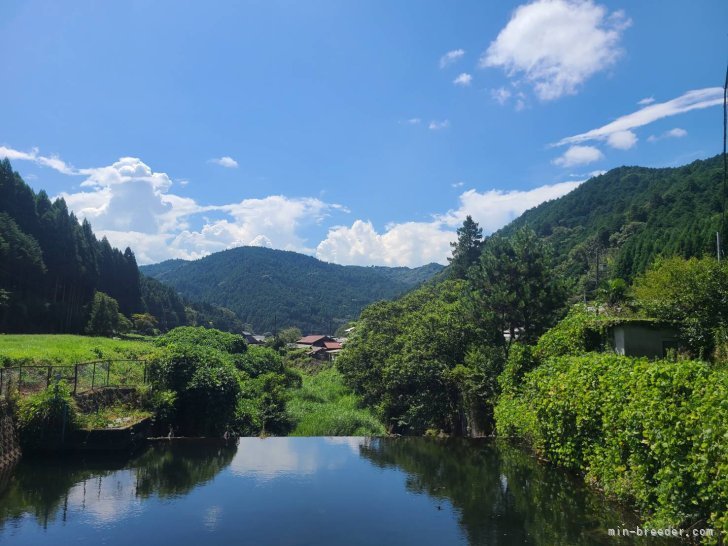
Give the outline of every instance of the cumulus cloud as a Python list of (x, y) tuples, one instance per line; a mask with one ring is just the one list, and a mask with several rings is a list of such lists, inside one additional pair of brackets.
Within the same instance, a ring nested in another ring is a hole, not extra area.
[(472, 80), (472, 75), (471, 75), (467, 73), (461, 73), (453, 80), (453, 84), (460, 86), (468, 86), (471, 84)]
[(478, 222), (486, 234), (495, 231), (527, 210), (545, 201), (557, 198), (576, 188), (582, 181), (575, 181), (543, 186), (527, 191), (505, 191), (494, 190), (483, 192), (469, 190), (461, 194), (459, 208), (434, 216), (430, 222), (416, 222), (394, 223), (387, 226), (380, 234), (369, 221), (355, 220), (350, 227), (337, 226), (330, 229), (325, 240), (318, 245), (315, 255), (323, 260), (344, 264), (366, 265), (373, 264), (414, 267), (431, 262), (446, 263), (451, 251), (450, 242), (457, 239), (456, 230), (469, 214)]
[(689, 91), (674, 99), (661, 103), (652, 104), (630, 114), (622, 116), (604, 126), (579, 134), (565, 138), (557, 142), (555, 146), (578, 144), (589, 141), (607, 140), (613, 134), (630, 130), (650, 124), (658, 120), (695, 110), (721, 105), (723, 101), (723, 89), (719, 87), (713, 87)]
[(480, 58), (480, 67), (499, 67), (505, 70), (508, 76), (518, 81), (523, 80), (532, 85), (540, 100), (552, 100), (568, 94), (575, 94), (583, 82), (595, 74), (613, 66), (622, 53), (619, 43), (623, 32), (631, 23), (622, 10), (609, 13), (607, 9), (588, 0), (537, 0), (517, 8), (509, 21)]
[(631, 131), (626, 130), (614, 132), (608, 135), (607, 140), (608, 145), (614, 148), (625, 150), (633, 147), (637, 143), (638, 137)]
[(552, 161), (555, 165), (563, 167), (568, 167), (588, 164), (603, 159), (604, 156), (600, 150), (591, 146), (582, 146), (576, 145), (570, 147), (563, 155), (557, 158)]
[(443, 129), (448, 128), (450, 124), (449, 120), (446, 119), (441, 121), (436, 121), (434, 120), (429, 123), (428, 128), (428, 129), (437, 131)]
[(440, 58), (439, 63), (440, 68), (444, 68), (449, 65), (455, 62), (464, 56), (465, 52), (463, 49), (458, 49), (449, 51)]
[(224, 157), (210, 159), (209, 162), (214, 163), (223, 167), (228, 168), (238, 168), (238, 162), (230, 156), (222, 156)]

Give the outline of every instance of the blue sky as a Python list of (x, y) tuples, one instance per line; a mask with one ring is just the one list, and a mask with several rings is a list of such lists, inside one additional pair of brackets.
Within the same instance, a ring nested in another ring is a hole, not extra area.
[(418, 265), (432, 261), (445, 262), (455, 230), (469, 213), (489, 232), (543, 200), (563, 195), (591, 174), (622, 165), (673, 166), (718, 154), (722, 145), (722, 89), (728, 45), (728, 3), (719, 0), (696, 3), (664, 1), (604, 2), (541, 0), (529, 3), (487, 2), (379, 1), (115, 2), (5, 1), (0, 22), (0, 51), (4, 51), (1, 99), (0, 150), (33, 188), (66, 198), (70, 207), (118, 246), (131, 245), (142, 264), (175, 257), (193, 258), (234, 246), (256, 244), (310, 253), (328, 261), (347, 264)]

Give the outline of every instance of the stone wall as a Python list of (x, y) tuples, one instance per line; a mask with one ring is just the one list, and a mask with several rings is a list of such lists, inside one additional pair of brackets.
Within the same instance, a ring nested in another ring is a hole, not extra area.
[(16, 463), (21, 458), (21, 452), (18, 439), (9, 405), (5, 400), (0, 399), (0, 471), (10, 467)]

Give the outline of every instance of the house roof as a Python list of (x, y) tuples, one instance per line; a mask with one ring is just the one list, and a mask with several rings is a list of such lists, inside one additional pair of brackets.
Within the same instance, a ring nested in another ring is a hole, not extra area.
[(301, 338), (296, 342), (299, 344), (310, 345), (315, 343), (319, 341), (325, 340), (327, 341), (332, 339), (327, 336), (323, 335), (310, 335)]
[(342, 347), (341, 343), (334, 341), (325, 341), (324, 343), (324, 347), (328, 350), (337, 350), (342, 348)]

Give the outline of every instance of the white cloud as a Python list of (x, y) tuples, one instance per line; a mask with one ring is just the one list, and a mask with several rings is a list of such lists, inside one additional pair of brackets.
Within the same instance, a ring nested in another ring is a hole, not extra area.
[(452, 187), (455, 188), (459, 188), (465, 185), (463, 181), (459, 181), (451, 184)]
[(719, 87), (715, 87), (689, 91), (679, 97), (663, 103), (652, 104), (632, 113), (618, 118), (612, 122), (598, 128), (579, 134), (565, 138), (557, 142), (555, 146), (581, 143), (596, 140), (604, 140), (614, 133), (631, 130), (654, 122), (661, 119), (698, 109), (721, 105), (723, 101), (723, 89)]
[(462, 49), (458, 49), (449, 51), (440, 58), (439, 63), (440, 68), (443, 68), (453, 63), (463, 57), (466, 52)]
[(632, 148), (637, 142), (638, 138), (632, 131), (626, 130), (624, 131), (617, 131), (608, 135), (607, 140), (608, 145), (614, 148), (625, 150)]
[(326, 239), (317, 246), (316, 255), (320, 259), (343, 264), (405, 266), (414, 267), (431, 262), (446, 263), (451, 251), (450, 242), (457, 238), (455, 230), (461, 225), (467, 215), (471, 215), (480, 225), (486, 234), (497, 230), (527, 210), (545, 201), (557, 198), (576, 188), (582, 181), (574, 181), (538, 187), (532, 190), (507, 192), (494, 190), (481, 193), (474, 190), (469, 190), (461, 194), (459, 207), (444, 214), (435, 215), (430, 222), (416, 222), (396, 223), (386, 226), (384, 232), (378, 233), (370, 221), (356, 220), (350, 227), (338, 226), (330, 229)]
[(415, 117), (414, 118), (410, 118), (406, 120), (405, 121), (406, 124), (413, 125), (419, 125), (421, 122), (421, 118)]
[(619, 44), (623, 30), (631, 24), (622, 11), (608, 13), (607, 9), (588, 0), (537, 0), (517, 8), (509, 21), (481, 57), (480, 62), (481, 67), (502, 67), (508, 76), (517, 80), (523, 79), (532, 85), (539, 98), (543, 100), (552, 100), (568, 94), (575, 94), (582, 83), (595, 74), (612, 66), (622, 53)]
[(568, 167), (588, 164), (603, 159), (604, 156), (600, 150), (591, 146), (582, 146), (576, 145), (570, 147), (563, 155), (557, 158), (552, 161), (555, 165), (563, 167)]
[(453, 81), (453, 84), (461, 86), (468, 86), (470, 85), (472, 80), (472, 76), (470, 74), (466, 73), (462, 73), (456, 77)]
[(434, 120), (429, 123), (428, 128), (428, 129), (433, 130), (439, 130), (443, 129), (448, 128), (450, 124), (449, 120), (446, 119), (442, 121), (436, 121)]
[(209, 162), (214, 163), (223, 167), (230, 168), (238, 168), (238, 162), (230, 156), (222, 156), (224, 157), (210, 159)]
[(50, 156), (45, 156), (39, 155), (39, 150), (35, 147), (29, 152), (24, 152), (9, 148), (4, 146), (0, 146), (0, 158), (6, 158), (10, 160), (23, 160), (32, 161), (40, 165), (51, 168), (63, 174), (78, 174), (78, 171), (71, 166), (67, 164), (54, 155)]
[(651, 135), (647, 138), (648, 142), (655, 142), (667, 138), (682, 138), (688, 135), (687, 131), (681, 128), (674, 128), (665, 132), (660, 135)]
[(655, 101), (654, 97), (650, 96), (652, 97), (648, 97), (641, 99), (639, 102), (638, 100), (638, 104), (644, 106), (654, 103)]

